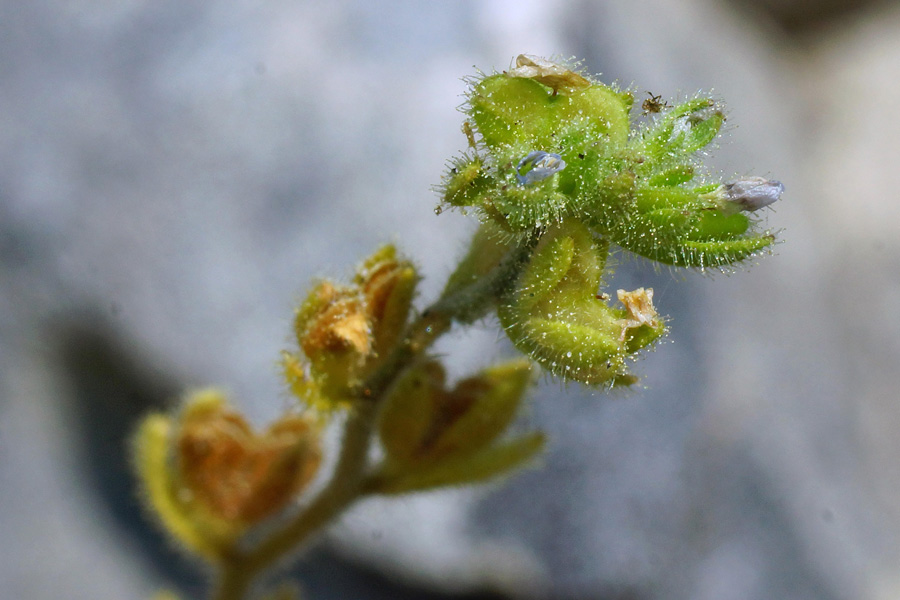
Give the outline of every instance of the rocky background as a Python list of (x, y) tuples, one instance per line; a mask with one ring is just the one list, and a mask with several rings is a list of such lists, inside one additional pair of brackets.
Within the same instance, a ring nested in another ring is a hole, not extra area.
[[(552, 446), (541, 466), (490, 488), (435, 493), (357, 506), (297, 570), (312, 599), (537, 598), (596, 600), (890, 600), (900, 597), (900, 256), (900, 117), (900, 6), (880, 2), (662, 0), (417, 2), (160, 0), (6, 2), (0, 8), (0, 598), (143, 599), (164, 585), (198, 597), (203, 579), (168, 547), (138, 508), (127, 466), (127, 434), (146, 410), (167, 405), (187, 386), (224, 385), (260, 424), (288, 403), (274, 364), (288, 338), (291, 310), (312, 276), (348, 274), (357, 260), (382, 241), (394, 240), (416, 259), (426, 277), (423, 297), (435, 295), (475, 225), (457, 213), (435, 216), (433, 192), (447, 158), (465, 147), (458, 111), (464, 74), (506, 68), (517, 53), (582, 57), (588, 69), (636, 91), (679, 97), (710, 89), (730, 106), (728, 131), (711, 161), (726, 177), (750, 173), (784, 180), (788, 192), (766, 219), (783, 233), (775, 255), (731, 276), (660, 270), (625, 256), (613, 287), (653, 286), (658, 309), (671, 317), (671, 339), (640, 364), (646, 390), (609, 396), (547, 380), (536, 390), (527, 422), (549, 432)], [(511, 350), (489, 321), (481, 329), (452, 336), (442, 347), (458, 375)]]

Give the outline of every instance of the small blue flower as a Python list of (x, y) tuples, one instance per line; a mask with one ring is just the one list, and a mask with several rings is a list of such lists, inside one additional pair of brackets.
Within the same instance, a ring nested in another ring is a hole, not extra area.
[[(516, 168), (516, 177), (521, 185), (527, 185), (541, 181), (560, 171), (566, 167), (566, 163), (562, 159), (559, 154), (550, 153), (542, 151), (533, 151), (520, 160)], [(523, 175), (520, 171), (524, 168), (529, 169)]]
[(784, 186), (781, 182), (774, 180), (767, 180), (761, 177), (748, 177), (735, 181), (726, 183), (721, 186), (719, 192), (725, 202), (743, 211), (756, 211), (779, 200), (784, 190)]

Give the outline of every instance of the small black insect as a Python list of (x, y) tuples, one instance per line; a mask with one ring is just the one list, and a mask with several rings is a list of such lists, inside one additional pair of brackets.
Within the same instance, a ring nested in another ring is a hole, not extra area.
[(663, 100), (661, 95), (654, 95), (648, 91), (647, 93), (650, 97), (644, 100), (642, 104), (643, 113), (646, 115), (652, 113), (659, 113), (664, 109), (669, 108), (667, 101)]

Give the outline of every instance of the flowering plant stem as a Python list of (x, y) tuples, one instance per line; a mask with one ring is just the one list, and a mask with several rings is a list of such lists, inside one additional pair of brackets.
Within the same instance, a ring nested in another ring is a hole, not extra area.
[[(300, 403), (259, 433), (215, 388), (189, 393), (176, 415), (149, 414), (134, 436), (134, 463), (146, 504), (174, 540), (218, 570), (212, 600), (245, 600), (261, 575), (288, 558), (356, 501), (370, 495), (395, 495), (482, 482), (524, 466), (545, 448), (541, 431), (509, 434), (537, 364), (550, 374), (599, 388), (626, 387), (638, 381), (627, 365), (666, 333), (666, 320), (655, 311), (652, 289), (616, 290), (617, 306), (602, 289), (612, 269), (607, 260), (616, 247), (664, 264), (702, 269), (729, 267), (770, 248), (776, 237), (752, 214), (781, 198), (782, 183), (753, 176), (722, 183), (708, 176), (697, 155), (717, 137), (725, 119), (722, 104), (700, 95), (673, 106), (650, 94), (642, 117), (632, 119), (633, 94), (600, 82), (572, 66), (520, 54), (513, 69), (471, 79), (464, 111), (469, 150), (451, 163), (442, 181), (439, 213), (452, 206), (476, 211), (482, 224), (436, 302), (413, 318), (418, 273), (415, 265), (387, 243), (363, 261), (350, 282), (319, 281), (295, 311), (296, 349), (282, 352), (284, 382)], [(494, 312), (514, 347), (527, 357), (495, 364), (447, 385), (446, 368), (428, 349), (455, 324), (468, 326)], [(246, 534), (288, 510), (314, 479), (322, 460), (322, 428), (342, 418), (343, 435), (335, 467), (327, 483), (301, 508), (260, 536)], [(282, 587), (261, 600), (297, 600), (297, 593)], [(373, 465), (369, 450), (377, 440), (382, 457)]]
[(221, 559), (214, 600), (241, 600), (258, 576), (307, 542), (311, 537), (358, 500), (377, 489), (374, 483), (379, 468), (370, 468), (368, 453), (380, 401), (397, 377), (417, 358), (423, 355), (438, 338), (450, 329), (455, 317), (471, 312), (473, 305), (498, 298), (512, 285), (538, 239), (534, 236), (510, 250), (504, 258), (491, 271), (468, 286), (443, 295), (410, 324), (406, 337), (395, 349), (383, 367), (374, 373), (357, 392), (361, 399), (348, 414), (344, 423), (340, 455), (330, 481), (298, 515), (252, 549), (246, 551), (235, 549)]

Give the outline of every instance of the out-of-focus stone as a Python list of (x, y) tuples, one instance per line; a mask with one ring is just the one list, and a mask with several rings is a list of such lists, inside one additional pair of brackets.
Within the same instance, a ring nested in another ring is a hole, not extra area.
[[(161, 357), (188, 383), (226, 385), (261, 421), (277, 413), (282, 403), (274, 364), (288, 334), (291, 309), (313, 275), (344, 275), (377, 245), (392, 239), (422, 266), (424, 298), (434, 297), (472, 227), (454, 213), (435, 217), (429, 186), (437, 182), (445, 159), (466, 147), (455, 108), (471, 65), (502, 68), (518, 53), (576, 55), (604, 78), (667, 97), (711, 88), (727, 102), (732, 129), (714, 159), (726, 179), (753, 174), (783, 180), (788, 192), (760, 217), (785, 230), (776, 256), (737, 276), (685, 281), (627, 262), (611, 285), (625, 289), (653, 286), (658, 312), (672, 318), (672, 341), (639, 365), (649, 388), (620, 399), (547, 385), (537, 391), (531, 418), (551, 436), (545, 468), (526, 472), (500, 488), (362, 503), (330, 539), (349, 556), (428, 584), (457, 590), (492, 585), (523, 596), (601, 595), (658, 599), (889, 598), (896, 596), (899, 470), (897, 383), (900, 281), (892, 141), (900, 134), (893, 112), (900, 17), (890, 9), (856, 26), (849, 20), (799, 53), (769, 28), (710, 1), (407, 3), (402, 10), (347, 0), (314, 6), (279, 0), (260, 9), (231, 3), (149, 3), (136, 0), (101, 12), (85, 3), (21, 4), (5, 23), (0, 151), (0, 445), (12, 459), (0, 462), (0, 495), (11, 510), (1, 517), (0, 586), (1, 597), (115, 598), (146, 595), (148, 573), (121, 551), (128, 538), (109, 524), (97, 496), (81, 496), (72, 447), (81, 443), (64, 420), (70, 400), (36, 331), (87, 306), (147, 355)], [(443, 343), (456, 375), (474, 369), (495, 353), (496, 332), (486, 328)], [(54, 562), (57, 579), (21, 567), (37, 555)], [(81, 578), (89, 561), (94, 578)]]

